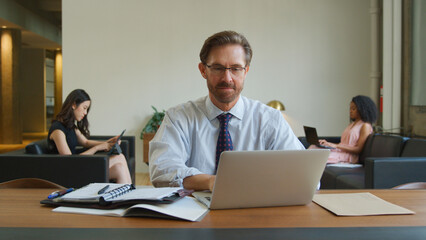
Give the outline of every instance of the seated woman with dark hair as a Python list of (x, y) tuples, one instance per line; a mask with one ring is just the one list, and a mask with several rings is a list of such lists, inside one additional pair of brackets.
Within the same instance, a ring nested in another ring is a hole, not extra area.
[[(79, 144), (88, 149), (80, 154), (83, 155), (92, 155), (99, 151), (109, 151), (117, 140), (118, 136), (117, 136), (106, 141), (100, 141), (88, 140), (90, 133), (88, 129), (88, 122), (87, 115), (90, 109), (91, 100), (88, 94), (83, 89), (76, 89), (68, 95), (60, 111), (54, 120), (48, 134), (48, 144), (49, 148), (52, 153), (57, 153), (61, 155), (67, 155), (76, 154), (76, 146)], [(126, 160), (123, 154), (111, 155), (109, 159), (109, 172), (110, 178), (118, 183), (132, 183)]]
[[(324, 139), (319, 140), (320, 144), (333, 148), (329, 156), (327, 163), (358, 163), (358, 157), (363, 148), (368, 136), (374, 131), (372, 125), (377, 119), (378, 112), (375, 103), (367, 96), (358, 95), (353, 98), (350, 104), (350, 118), (351, 122), (344, 131), (341, 137), (341, 142), (337, 144), (328, 142)], [(310, 146), (309, 149), (315, 148), (314, 146)]]

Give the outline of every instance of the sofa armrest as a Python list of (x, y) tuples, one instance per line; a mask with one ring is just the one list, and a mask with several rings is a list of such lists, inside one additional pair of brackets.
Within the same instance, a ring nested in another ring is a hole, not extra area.
[(22, 155), (0, 155), (0, 182), (2, 182), (19, 178), (39, 178), (51, 181), (66, 187), (71, 187), (78, 188), (93, 182), (109, 182), (109, 163), (108, 156), (104, 155), (94, 155), (90, 156), (76, 155), (70, 155), (62, 156), (51, 154), (33, 155), (26, 154)]
[(414, 182), (426, 182), (426, 157), (392, 157), (376, 158), (370, 157), (366, 158), (365, 165), (365, 188), (391, 188), (405, 183)]

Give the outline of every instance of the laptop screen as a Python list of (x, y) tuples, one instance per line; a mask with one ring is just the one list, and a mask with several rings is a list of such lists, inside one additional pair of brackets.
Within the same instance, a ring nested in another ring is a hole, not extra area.
[(308, 143), (314, 145), (318, 145), (319, 143), (316, 128), (305, 126), (304, 127), (304, 128), (306, 139)]

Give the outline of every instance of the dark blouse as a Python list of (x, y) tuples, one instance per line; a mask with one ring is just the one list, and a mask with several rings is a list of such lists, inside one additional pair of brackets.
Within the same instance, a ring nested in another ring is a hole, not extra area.
[(76, 153), (76, 147), (78, 143), (76, 134), (74, 128), (66, 128), (62, 123), (58, 121), (54, 121), (51, 127), (50, 127), (47, 139), (48, 143), (49, 150), (51, 153), (55, 153), (58, 154), (58, 151), (56, 145), (54, 141), (50, 139), (50, 136), (53, 131), (58, 129), (59, 130), (63, 132), (64, 132), (68, 146), (71, 151), (72, 155)]

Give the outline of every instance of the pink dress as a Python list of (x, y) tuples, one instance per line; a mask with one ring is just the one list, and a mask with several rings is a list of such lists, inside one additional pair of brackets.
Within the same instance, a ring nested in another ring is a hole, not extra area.
[[(340, 145), (353, 146), (351, 147), (356, 146), (359, 139), (361, 127), (363, 126), (365, 122), (361, 121), (356, 122), (358, 123), (353, 122), (346, 128), (342, 134), (341, 139)], [(337, 149), (332, 149), (328, 159), (327, 163), (351, 163), (353, 164), (358, 163), (358, 159), (359, 155), (357, 154), (353, 154), (346, 152), (341, 151), (343, 150)], [(370, 134), (373, 131), (371, 130)]]

